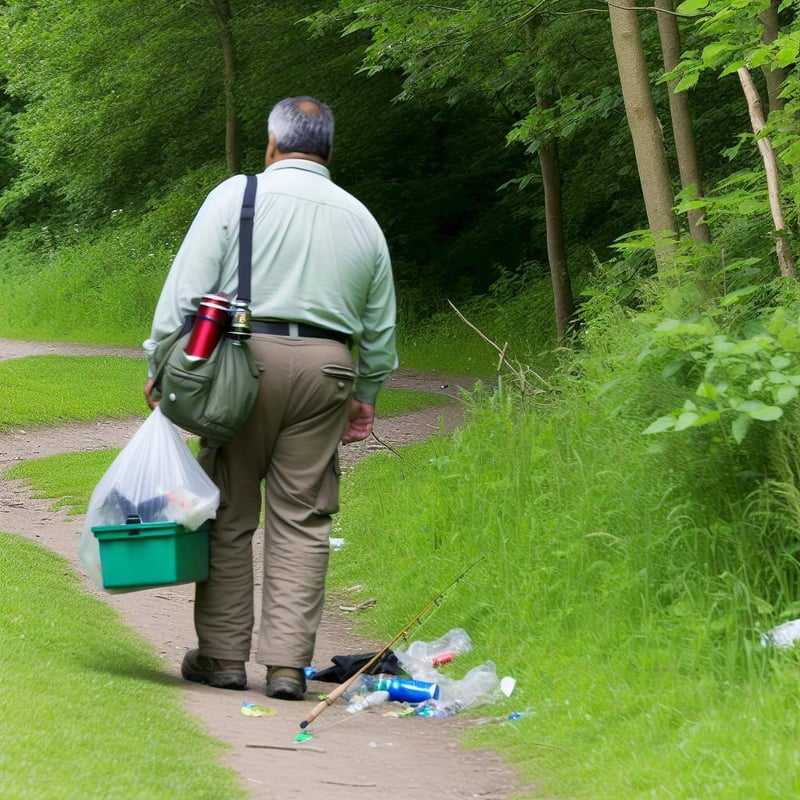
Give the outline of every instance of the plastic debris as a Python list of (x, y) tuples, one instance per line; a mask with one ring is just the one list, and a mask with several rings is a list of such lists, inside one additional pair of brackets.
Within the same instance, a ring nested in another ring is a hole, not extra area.
[(243, 715), (252, 717), (271, 716), (275, 715), (275, 711), (266, 706), (258, 704), (244, 702), (241, 710)]
[(521, 719), (524, 715), (523, 713), (519, 712), (513, 712), (508, 715), (508, 719), (513, 721)]
[(306, 679), (313, 679), (318, 671), (314, 667), (308, 666), (303, 669), (304, 675)]
[(314, 737), (311, 734), (304, 732), (299, 732), (295, 737), (294, 741), (299, 742), (305, 742), (310, 740)]
[(387, 702), (390, 697), (389, 692), (384, 690), (377, 690), (363, 696), (364, 697), (354, 696), (346, 709), (348, 713), (357, 713), (382, 704)]
[(514, 690), (516, 685), (516, 681), (513, 677), (505, 676), (500, 681), (499, 687), (502, 692), (506, 697), (510, 697)]
[(795, 642), (800, 641), (800, 619), (796, 619), (780, 625), (768, 632), (762, 635), (760, 641), (763, 647), (773, 646), (780, 647), (791, 647)]
[(331, 537), (329, 539), (330, 548), (332, 552), (338, 552), (342, 550), (345, 544), (345, 538)]
[(410, 675), (413, 679), (430, 682), (437, 682), (438, 676), (436, 668), (451, 662), (458, 656), (472, 650), (472, 643), (466, 631), (457, 627), (438, 639), (431, 642), (419, 641), (412, 642), (405, 651), (395, 650), (401, 668)]

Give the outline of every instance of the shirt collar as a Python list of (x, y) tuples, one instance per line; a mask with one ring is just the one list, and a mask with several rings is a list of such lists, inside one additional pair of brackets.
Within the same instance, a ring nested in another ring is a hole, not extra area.
[(297, 158), (292, 158), (288, 159), (282, 159), (275, 162), (265, 169), (265, 173), (269, 173), (275, 171), (283, 169), (299, 169), (314, 173), (326, 178), (330, 179), (330, 171), (326, 166), (307, 159)]

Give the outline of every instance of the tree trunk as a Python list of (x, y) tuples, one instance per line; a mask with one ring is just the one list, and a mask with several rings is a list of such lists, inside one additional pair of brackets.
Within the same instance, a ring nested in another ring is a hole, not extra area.
[[(770, 69), (766, 65), (763, 70), (765, 76), (768, 98), (769, 112), (781, 109), (784, 104), (783, 99), (779, 96), (785, 77), (785, 71), (781, 68)], [(766, 45), (775, 41), (779, 32), (778, 6), (780, 0), (770, 0), (770, 6), (759, 14), (759, 19), (764, 26), (763, 40)]]
[[(558, 143), (556, 138), (539, 147), (539, 156), (542, 179), (545, 210), (546, 242), (554, 302), (554, 312), (558, 346), (565, 346), (575, 307), (568, 267), (565, 242), (562, 191), (562, 178), (558, 156)], [(540, 108), (552, 108), (552, 102), (550, 98), (544, 95), (539, 95), (536, 100)], [(525, 30), (527, 42), (530, 48), (533, 39), (534, 27), (533, 22), (527, 22)]]
[(565, 246), (561, 177), (558, 155), (558, 146), (556, 141), (540, 147), (539, 154), (543, 185), (545, 209), (547, 251), (553, 291), (555, 319), (558, 345), (564, 347), (574, 311), (574, 304)]
[(633, 8), (616, 6), (609, 0), (608, 5), (613, 42), (626, 114), (631, 135), (649, 226), (655, 241), (655, 253), (659, 268), (666, 266), (671, 259), (677, 234), (677, 227), (673, 210), (674, 198), (667, 165), (660, 125), (657, 118), (642, 43), (637, 11)]
[(240, 129), (235, 94), (236, 72), (236, 55), (235, 44), (230, 25), (232, 17), (232, 12), (229, 0), (209, 0), (211, 8), (218, 25), (223, 56), (224, 66), (224, 89), (226, 116), (225, 125), (225, 141), (226, 163), (229, 174), (239, 174), (241, 170), (241, 154)]
[[(703, 197), (703, 193), (693, 127), (691, 109), (687, 92), (674, 93), (675, 80), (668, 82), (668, 96), (677, 158), (682, 189), (694, 185), (697, 198)], [(663, 13), (657, 13), (659, 35), (662, 49), (665, 72), (671, 72), (678, 64), (681, 54), (680, 39), (677, 18), (673, 12), (674, 0), (655, 0), (655, 8)], [(690, 234), (693, 240), (708, 243), (712, 240), (707, 225), (702, 221), (703, 209), (695, 209), (687, 212)]]
[(796, 268), (794, 258), (786, 235), (780, 195), (778, 168), (770, 140), (766, 137), (760, 136), (765, 124), (762, 103), (757, 90), (747, 69), (742, 66), (737, 71), (748, 105), (752, 125), (765, 167), (770, 208), (776, 233), (776, 249), (781, 276), (796, 277)]

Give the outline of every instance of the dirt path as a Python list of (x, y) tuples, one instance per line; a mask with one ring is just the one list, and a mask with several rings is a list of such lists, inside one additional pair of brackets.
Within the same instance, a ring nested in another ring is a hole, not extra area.
[[(384, 717), (379, 709), (347, 715), (345, 702), (334, 703), (309, 729), (314, 738), (304, 745), (294, 742), (300, 723), (317, 702), (317, 695), (329, 691), (332, 685), (311, 681), (305, 702), (269, 701), (264, 694), (265, 669), (253, 661), (248, 664), (249, 690), (235, 693), (182, 682), (179, 665), (185, 651), (195, 644), (192, 620), (193, 586), (176, 586), (121, 595), (106, 595), (84, 579), (85, 590), (117, 608), (123, 620), (152, 645), (163, 662), (165, 672), (183, 687), (186, 707), (198, 717), (211, 735), (231, 746), (224, 762), (237, 772), (253, 800), (285, 800), (302, 797), (311, 800), (374, 800), (379, 797), (414, 800), (421, 797), (506, 799), (520, 787), (513, 771), (496, 753), (462, 749), (459, 744), (460, 732), (469, 722), (457, 717), (445, 719)], [(0, 478), (0, 531), (21, 535), (60, 553), (83, 575), (76, 551), (84, 517), (49, 511), (47, 502), (33, 499), (23, 484)], [(0, 475), (17, 461), (54, 454), (124, 446), (141, 421), (104, 421), (0, 434)], [(462, 416), (457, 377), (399, 371), (387, 386), (448, 393), (454, 402), (410, 415), (375, 421), (378, 438), (395, 448), (458, 425)], [(340, 601), (330, 598), (319, 633), (314, 667), (328, 666), (333, 655), (368, 652), (376, 646), (354, 635), (351, 618), (337, 607)], [(107, 353), (140, 357), (139, 350), (50, 343), (35, 343), (0, 339), (0, 360), (39, 354), (95, 355)], [(373, 440), (342, 448), (342, 464), (345, 469), (382, 446)], [(252, 719), (240, 713), (243, 702), (267, 704), (276, 715)], [(256, 620), (260, 603), (260, 576), (256, 576)], [(346, 547), (331, 558), (347, 558)]]

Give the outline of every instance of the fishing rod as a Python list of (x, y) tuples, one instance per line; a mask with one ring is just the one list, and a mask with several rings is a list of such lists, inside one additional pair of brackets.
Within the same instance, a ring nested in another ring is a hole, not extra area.
[(439, 605), (447, 592), (461, 581), (483, 558), (482, 555), (449, 584), (430, 599), (420, 611), (388, 642), (376, 653), (355, 673), (348, 679), (322, 698), (305, 719), (300, 722), (300, 728), (305, 729), (328, 707), (345, 692), (360, 676), (364, 674), (384, 656), (397, 641), (407, 636), (410, 629), (416, 624), (422, 624), (422, 619), (430, 610)]

